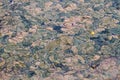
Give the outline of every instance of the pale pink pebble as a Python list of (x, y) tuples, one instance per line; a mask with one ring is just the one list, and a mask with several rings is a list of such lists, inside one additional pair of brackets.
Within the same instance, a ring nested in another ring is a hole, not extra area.
[(33, 16), (39, 15), (42, 11), (41, 12), (41, 8), (36, 7), (37, 3), (33, 2), (31, 2), (31, 4), (29, 6), (23, 7), (25, 9)]
[(38, 40), (34, 42), (33, 41), (32, 46), (39, 46), (41, 42), (42, 41)]
[(118, 39), (120, 38), (116, 35), (110, 35), (114, 38)]
[(65, 9), (67, 11), (71, 11), (77, 8), (77, 5), (74, 3), (72, 3), (68, 5)]
[(65, 59), (67, 63), (71, 63), (72, 62), (72, 58), (71, 57), (69, 58), (65, 58)]
[[(71, 23), (66, 23), (64, 24), (65, 28), (69, 29), (73, 29), (74, 28)], [(62, 30), (64, 29), (63, 27)]]
[(93, 58), (93, 60), (97, 60), (101, 58), (100, 57), (99, 55), (95, 55)]
[(67, 32), (68, 30), (69, 29), (63, 28), (60, 30)]
[(13, 39), (9, 39), (8, 41), (15, 44), (22, 41), (24, 39), (20, 38), (22, 39), (15, 38), (11, 38)]
[(90, 12), (94, 10), (92, 8), (88, 8), (86, 9)]
[(26, 32), (19, 32), (16, 37), (14, 37), (8, 40), (8, 41), (16, 44), (17, 43), (23, 41), (24, 37), (27, 36), (28, 33)]
[(81, 22), (82, 21), (82, 17), (80, 16), (75, 16), (75, 19), (73, 19), (77, 22)]
[(120, 71), (120, 63), (118, 66), (118, 70)]
[(17, 36), (21, 36), (25, 37), (28, 33), (29, 32), (25, 32), (23, 31), (19, 33), (18, 32)]
[(69, 58), (65, 58), (65, 61), (63, 62), (65, 62), (67, 66), (72, 66), (73, 65), (71, 57)]
[(91, 80), (88, 78), (83, 78), (83, 80)]
[(72, 8), (69, 6), (65, 8), (65, 12), (70, 11), (72, 11)]
[(65, 18), (64, 22), (70, 22), (70, 18)]
[(110, 2), (105, 5), (108, 9), (111, 5), (112, 7), (112, 2)]
[(35, 29), (30, 28), (29, 31), (29, 32), (34, 33), (36, 33), (37, 30)]
[(38, 25), (36, 25), (32, 26), (33, 29), (37, 29), (38, 27)]
[(35, 70), (37, 68), (34, 66), (30, 66), (30, 70)]
[(74, 63), (78, 63), (78, 60), (79, 56), (78, 55), (74, 55), (76, 56), (72, 57), (72, 62)]
[(52, 27), (48, 27), (45, 29), (52, 31), (53, 31), (53, 28)]
[(72, 75), (65, 75), (63, 80), (73, 80), (78, 79)]
[(70, 68), (71, 69), (75, 71), (79, 71), (81, 69), (81, 65), (77, 64), (72, 64), (75, 65)]
[(50, 1), (45, 3), (45, 7), (48, 8), (54, 3)]
[(92, 20), (86, 20), (86, 23), (90, 25), (91, 24), (93, 23)]
[(53, 74), (49, 77), (44, 80), (64, 80), (64, 79), (63, 75), (55, 73)]
[(100, 27), (102, 28), (98, 28), (94, 31), (97, 33), (102, 31), (106, 29), (104, 28)]
[(83, 74), (79, 73), (77, 73), (77, 75), (79, 78), (83, 78), (84, 77)]
[(23, 39), (23, 35), (18, 35), (20, 36), (16, 36), (17, 39)]
[(31, 8), (33, 9), (29, 9), (29, 12), (34, 16), (38, 15), (42, 12), (41, 9), (42, 8)]
[(58, 4), (54, 7), (56, 8), (63, 12), (64, 11), (63, 7), (59, 4)]
[(73, 70), (72, 70), (67, 72), (66, 71), (65, 75), (71, 75), (75, 73), (77, 71)]
[(34, 11), (35, 14), (40, 14), (41, 12), (41, 8), (35, 8)]
[(12, 43), (17, 44), (17, 41), (16, 41), (12, 39), (8, 39), (9, 42)]
[(23, 38), (28, 35), (28, 32), (22, 32), (22, 34), (20, 34), (24, 37)]
[(84, 0), (79, 0), (80, 2), (84, 2)]
[(78, 55), (78, 59), (83, 63), (85, 63), (85, 59), (83, 57)]
[(40, 62), (36, 62), (35, 65), (39, 66), (40, 64)]
[(77, 50), (76, 46), (72, 46), (71, 50), (75, 53), (77, 54), (78, 52), (78, 48)]

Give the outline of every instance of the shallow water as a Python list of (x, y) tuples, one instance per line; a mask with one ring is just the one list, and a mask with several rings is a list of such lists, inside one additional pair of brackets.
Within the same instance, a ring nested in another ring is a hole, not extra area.
[(60, 0), (5, 0), (0, 0), (0, 80), (120, 80), (120, 64), (119, 60), (120, 54), (120, 11), (120, 1), (118, 0)]

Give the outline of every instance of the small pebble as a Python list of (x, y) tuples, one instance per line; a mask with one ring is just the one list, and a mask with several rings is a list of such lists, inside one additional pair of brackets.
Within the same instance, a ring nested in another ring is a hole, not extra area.
[(33, 71), (28, 71), (28, 77), (32, 77), (33, 76), (37, 74)]
[(93, 60), (99, 60), (100, 58), (100, 56), (99, 55), (95, 55), (93, 58)]
[(0, 67), (4, 65), (5, 64), (5, 60), (2, 58), (0, 58)]
[(0, 6), (4, 5), (2, 4), (4, 3), (0, 2)]
[(92, 30), (90, 34), (93, 35), (96, 33), (93, 31)]

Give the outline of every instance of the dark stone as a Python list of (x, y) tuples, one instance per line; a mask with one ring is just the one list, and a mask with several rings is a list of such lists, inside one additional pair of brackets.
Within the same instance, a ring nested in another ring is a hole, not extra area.
[(102, 31), (101, 30), (100, 34), (105, 34), (110, 33), (109, 29), (106, 29)]
[(31, 46), (32, 43), (30, 42), (22, 42), (22, 44), (24, 47), (28, 47)]
[(25, 26), (26, 30), (27, 29), (31, 28), (32, 23), (28, 20), (22, 15), (20, 15), (20, 17), (22, 21), (22, 22)]
[(63, 0), (58, 0), (61, 2), (63, 2)]
[(51, 73), (47, 70), (44, 70), (43, 74), (42, 72), (42, 77), (44, 78), (49, 76), (50, 74)]
[(100, 50), (102, 46), (100, 45), (95, 44), (94, 46), (95, 50), (95, 51), (99, 51)]
[(74, 52), (70, 49), (67, 49), (63, 52), (68, 53), (72, 53)]
[(2, 22), (1, 18), (0, 20), (0, 24)]
[(99, 19), (94, 17), (93, 20), (94, 20), (92, 24), (93, 25), (93, 29), (95, 29), (99, 27), (100, 20)]
[(66, 16), (66, 14), (62, 12), (58, 14), (60, 18), (61, 17)]
[(66, 72), (69, 71), (69, 67), (65, 65), (62, 64), (62, 63), (59, 63), (55, 64), (56, 67), (60, 67), (62, 70)]
[(85, 29), (80, 29), (77, 33), (76, 32), (74, 36), (79, 36), (86, 31), (83, 30)]
[(14, 0), (9, 0), (10, 3), (14, 2), (12, 1)]
[(5, 35), (1, 38), (1, 42), (4, 44), (6, 44), (8, 41), (9, 35)]
[(4, 48), (0, 48), (0, 53), (4, 53)]
[(90, 40), (96, 41), (94, 42), (98, 45), (102, 45), (100, 46), (107, 44), (105, 42), (107, 39), (103, 37), (100, 36), (96, 37), (91, 37)]
[(58, 22), (63, 22), (64, 20), (64, 18), (60, 18), (55, 20)]
[(37, 46), (33, 47), (30, 47), (30, 52), (33, 53), (37, 53), (35, 52), (39, 50), (42, 49), (41, 47)]
[(91, 0), (84, 0), (85, 3), (89, 3)]
[(28, 77), (32, 77), (33, 76), (37, 74), (33, 71), (28, 71)]
[(97, 39), (96, 41), (95, 39), (95, 43), (98, 45), (102, 46), (104, 43), (104, 41)]
[(43, 23), (42, 21), (41, 25), (45, 25), (44, 21)]
[(98, 11), (103, 8), (101, 7), (103, 6), (100, 6), (92, 8), (95, 10), (93, 11)]
[(98, 67), (100, 64), (100, 62), (98, 61), (95, 61), (91, 62), (89, 66), (94, 69)]
[(59, 26), (54, 26), (53, 29), (54, 30), (60, 33), (64, 32), (60, 29), (63, 27)]
[(15, 32), (12, 33), (11, 37), (15, 37), (17, 34), (16, 30)]

